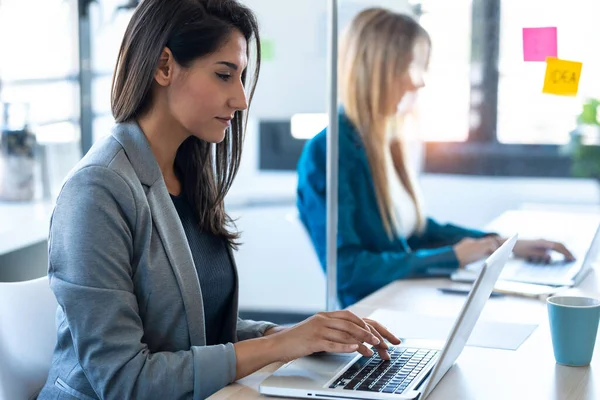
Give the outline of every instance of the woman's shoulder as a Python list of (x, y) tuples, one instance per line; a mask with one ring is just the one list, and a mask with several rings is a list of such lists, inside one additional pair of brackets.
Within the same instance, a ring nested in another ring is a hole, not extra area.
[(103, 139), (75, 166), (64, 180), (56, 201), (52, 216), (51, 229), (55, 231), (78, 221), (85, 221), (90, 224), (95, 225), (104, 223), (108, 220), (116, 221), (125, 220), (132, 230), (140, 212), (144, 207), (144, 189), (122, 166), (115, 167), (115, 162), (122, 154), (116, 141), (108, 137)]
[(96, 188), (101, 188), (114, 195), (132, 195), (140, 184), (133, 168), (127, 157), (121, 144), (112, 135), (108, 135), (96, 142), (88, 152), (72, 169), (63, 181), (62, 187), (59, 196), (67, 190), (72, 193), (79, 193), (78, 196), (85, 196), (86, 192), (89, 193)]

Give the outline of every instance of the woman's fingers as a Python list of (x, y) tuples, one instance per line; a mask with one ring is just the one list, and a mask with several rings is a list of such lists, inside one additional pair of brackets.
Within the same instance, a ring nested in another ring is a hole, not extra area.
[(355, 344), (360, 345), (362, 342), (353, 336), (346, 332), (336, 329), (327, 328), (325, 332), (323, 333), (322, 337), (327, 340), (330, 341), (342, 344)]
[(386, 349), (388, 348), (388, 346), (383, 337), (377, 330), (377, 329), (368, 323), (367, 324), (371, 332), (375, 336), (379, 339), (380, 343), (376, 346)]
[[(364, 328), (354, 323), (347, 320), (336, 318), (329, 318), (325, 321), (325, 325), (327, 328), (334, 329), (347, 333), (353, 337), (359, 342), (366, 342), (374, 345), (378, 345), (380, 341), (378, 337), (371, 333), (366, 323)], [(361, 320), (363, 323), (365, 322)]]
[(561, 243), (541, 239), (539, 240), (524, 241), (525, 245), (522, 251), (523, 255), (528, 259), (547, 262), (551, 261), (550, 251), (560, 252), (567, 261), (574, 261), (575, 259), (574, 255)]
[(499, 242), (496, 239), (492, 238), (488, 238), (488, 243), (489, 241), (488, 248), (488, 253), (491, 254), (497, 250), (500, 246)]
[(543, 248), (539, 247), (533, 247), (528, 249), (525, 256), (529, 261), (536, 263), (547, 263), (551, 261), (551, 257), (547, 250)]
[(330, 329), (322, 335), (322, 346), (319, 347), (325, 351), (332, 352), (345, 353), (357, 351), (364, 356), (369, 357), (373, 355), (373, 351), (362, 343), (358, 343), (356, 339), (344, 332), (334, 329)]
[(357, 352), (358, 352), (364, 356), (369, 357), (371, 357), (374, 353), (374, 351), (363, 344), (360, 344), (357, 350)]
[(527, 241), (530, 243), (530, 247), (543, 250), (547, 252), (550, 251), (555, 251), (563, 255), (567, 260), (571, 261), (575, 260), (574, 255), (568, 250), (564, 244), (557, 242), (541, 239), (537, 240)]
[(389, 355), (388, 350), (388, 346), (384, 339), (378, 331), (372, 326), (367, 322), (367, 324), (373, 334), (379, 338), (380, 342), (380, 344), (374, 347), (377, 351), (382, 360), (390, 360), (391, 358)]
[(379, 345), (375, 346), (371, 349), (363, 344), (358, 342), (356, 338), (346, 332), (336, 329), (328, 329), (323, 334), (323, 339), (328, 342), (332, 342), (345, 345), (348, 344), (358, 344), (357, 351), (363, 355), (369, 357), (373, 355), (373, 351), (376, 350), (382, 359), (387, 360), (391, 359), (387, 350), (388, 347), (380, 333), (373, 327), (368, 324), (368, 325), (374, 336), (378, 337), (380, 341)]
[(555, 242), (551, 242), (551, 249), (563, 255), (566, 259), (570, 261), (574, 261), (575, 259), (574, 255), (563, 245), (565, 244)]
[(374, 320), (366, 318), (365, 317), (365, 322), (366, 322), (374, 328), (383, 338), (388, 340), (391, 344), (397, 345), (401, 343), (401, 340), (394, 335), (386, 328), (378, 322)]
[(358, 344), (344, 344), (331, 341), (324, 339), (320, 341), (319, 350), (317, 351), (324, 351), (334, 353), (350, 353), (354, 352), (358, 350), (359, 346)]
[(386, 348), (379, 347), (375, 347), (379, 355), (382, 360), (390, 360), (391, 358)]
[(365, 330), (368, 330), (366, 322), (355, 314), (348, 310), (341, 310), (339, 311), (330, 312), (326, 313), (329, 317), (339, 319), (345, 320), (353, 323), (357, 325)]
[(493, 249), (492, 252), (499, 248), (500, 247), (500, 243), (496, 238), (492, 237), (487, 237), (483, 239), (481, 240), (483, 240), (487, 243), (490, 249)]
[[(326, 327), (338, 332), (327, 331), (326, 339), (332, 341), (338, 341), (342, 343), (348, 343), (354, 340), (360, 343), (366, 342), (373, 345), (383, 359), (389, 359), (389, 355), (387, 351), (388, 346), (385, 342), (386, 338), (391, 343), (396, 345), (402, 342), (386, 328), (376, 321), (369, 319), (362, 319), (347, 310), (341, 311), (323, 313), (322, 315), (327, 317), (325, 321)], [(358, 350), (363, 355), (369, 356), (373, 353), (366, 347), (363, 349), (361, 344)]]

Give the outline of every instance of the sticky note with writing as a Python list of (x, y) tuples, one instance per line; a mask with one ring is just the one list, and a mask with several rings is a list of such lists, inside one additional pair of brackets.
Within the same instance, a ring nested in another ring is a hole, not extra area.
[(582, 66), (581, 62), (563, 60), (552, 57), (548, 57), (547, 60), (546, 72), (544, 81), (543, 92), (544, 93), (568, 96), (574, 96), (578, 93), (578, 88)]
[(538, 28), (523, 28), (523, 51), (524, 61), (546, 61), (546, 57), (557, 57), (557, 27), (540, 27)]

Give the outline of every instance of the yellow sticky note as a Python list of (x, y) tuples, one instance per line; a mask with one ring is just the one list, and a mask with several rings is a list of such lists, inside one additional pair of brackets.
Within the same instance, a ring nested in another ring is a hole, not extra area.
[(546, 71), (542, 93), (568, 96), (574, 96), (578, 93), (578, 88), (582, 66), (582, 62), (569, 61), (547, 56), (546, 63)]

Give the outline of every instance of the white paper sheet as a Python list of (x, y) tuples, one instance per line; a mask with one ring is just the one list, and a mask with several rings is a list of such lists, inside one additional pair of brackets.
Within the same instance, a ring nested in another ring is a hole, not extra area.
[[(455, 318), (379, 309), (368, 317), (381, 323), (399, 338), (410, 339), (420, 339), (442, 341), (446, 340), (455, 322)], [(487, 321), (479, 320), (472, 333), (467, 344), (469, 346), (513, 350), (517, 350), (520, 346), (533, 332), (536, 328), (537, 324), (525, 324)]]

